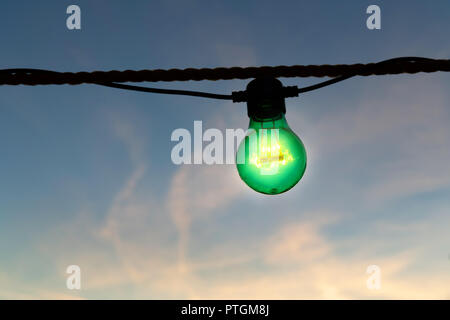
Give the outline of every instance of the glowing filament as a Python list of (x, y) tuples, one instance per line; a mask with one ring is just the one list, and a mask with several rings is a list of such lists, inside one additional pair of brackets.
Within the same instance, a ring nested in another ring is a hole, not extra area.
[(258, 168), (267, 167), (273, 167), (276, 165), (285, 165), (289, 162), (294, 160), (288, 149), (282, 150), (281, 146), (277, 143), (270, 146), (261, 145), (259, 154), (253, 153), (250, 157), (250, 163), (254, 165)]

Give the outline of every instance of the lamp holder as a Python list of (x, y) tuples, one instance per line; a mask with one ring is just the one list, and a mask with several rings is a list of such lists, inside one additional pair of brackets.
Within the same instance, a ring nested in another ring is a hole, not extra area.
[(298, 87), (295, 86), (291, 87), (283, 87), (282, 82), (273, 77), (259, 77), (249, 82), (245, 91), (232, 92), (233, 102), (247, 102), (247, 111), (250, 118), (257, 120), (267, 120), (280, 118), (280, 116), (286, 113), (285, 100), (286, 97), (291, 97), (298, 96)]

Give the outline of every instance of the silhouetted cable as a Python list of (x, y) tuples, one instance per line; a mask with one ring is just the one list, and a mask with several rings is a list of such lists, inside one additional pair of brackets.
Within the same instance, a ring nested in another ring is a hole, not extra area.
[(292, 87), (285, 87), (284, 93), (285, 97), (292, 97), (302, 93), (318, 89), (355, 76), (362, 76), (396, 74), (406, 73), (411, 74), (422, 72), (450, 71), (450, 59), (435, 59), (416, 57), (401, 57), (375, 63), (342, 65), (320, 65), (260, 67), (209, 68), (197, 69), (141, 70), (78, 72), (60, 72), (37, 69), (8, 69), (0, 70), (0, 85), (60, 85), (64, 84), (77, 85), (85, 83), (96, 84), (121, 89), (155, 93), (183, 95), (230, 100), (237, 102), (247, 101), (245, 91), (234, 92), (230, 95), (225, 95), (194, 91), (152, 88), (120, 84), (122, 82), (142, 82), (219, 80), (246, 79), (262, 77), (332, 77), (334, 78), (311, 86), (302, 88)]
[(193, 96), (208, 98), (226, 100), (232, 100), (232, 95), (227, 95), (210, 93), (194, 91), (168, 89), (152, 88), (136, 86), (120, 84), (118, 83), (94, 83), (96, 84), (109, 87), (122, 89), (135, 91), (164, 94)]
[(0, 85), (15, 85), (22, 84), (27, 85), (50, 84), (70, 84), (75, 85), (84, 83), (127, 82), (142, 82), (218, 80), (247, 79), (265, 76), (280, 77), (336, 77), (349, 74), (362, 76), (425, 72), (450, 71), (450, 59), (433, 59), (413, 57), (405, 57), (388, 60), (377, 63), (341, 65), (274, 66), (252, 67), (241, 68), (241, 67), (205, 69), (196, 69), (190, 68), (186, 69), (152, 70), (141, 70), (80, 72), (75, 73), (67, 72), (52, 72), (41, 70), (35, 73), (33, 69), (12, 69), (0, 71)]
[[(137, 86), (127, 85), (118, 83), (110, 82), (106, 82), (102, 83), (98, 82), (93, 82), (92, 84), (102, 85), (103, 86), (127, 90), (143, 92), (163, 94), (178, 95), (192, 96), (208, 98), (226, 100), (232, 100), (232, 95), (227, 95), (210, 93), (194, 91), (182, 90), (169, 89), (153, 88)], [(39, 74), (50, 77), (59, 74), (58, 72), (46, 70), (38, 69), (5, 69), (0, 71), (0, 78), (5, 74), (12, 74), (16, 75), (23, 74)]]

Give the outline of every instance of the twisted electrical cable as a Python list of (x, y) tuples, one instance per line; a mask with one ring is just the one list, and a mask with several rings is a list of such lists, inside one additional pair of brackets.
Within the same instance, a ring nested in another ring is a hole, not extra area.
[(311, 91), (342, 81), (355, 76), (362, 76), (396, 74), (406, 73), (411, 74), (422, 72), (450, 71), (450, 59), (434, 59), (418, 57), (401, 57), (382, 61), (377, 63), (341, 65), (322, 65), (259, 67), (249, 67), (245, 68), (237, 67), (208, 69), (210, 68), (197, 69), (141, 70), (78, 72), (74, 73), (68, 72), (60, 72), (38, 69), (8, 69), (0, 70), (0, 85), (46, 85), (53, 84), (58, 85), (65, 84), (76, 85), (87, 83), (128, 90), (154, 93), (184, 95), (218, 99), (232, 100), (236, 102), (246, 101), (245, 91), (237, 91), (230, 95), (218, 94), (194, 91), (153, 88), (121, 84), (123, 82), (149, 82), (172, 81), (187, 81), (245, 79), (264, 77), (332, 77), (332, 79), (304, 88), (290, 87), (285, 88), (285, 97), (292, 97), (302, 93)]

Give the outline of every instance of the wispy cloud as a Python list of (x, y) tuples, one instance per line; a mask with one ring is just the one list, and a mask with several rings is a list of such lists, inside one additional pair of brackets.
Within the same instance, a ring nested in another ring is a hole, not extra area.
[[(296, 206), (291, 217), (276, 222), (270, 232), (249, 232), (250, 243), (238, 243), (232, 240), (219, 243), (199, 244), (198, 226), (207, 222), (216, 227), (223, 215), (230, 214), (234, 203), (241, 202), (250, 210), (259, 202), (271, 205), (278, 203), (276, 198), (263, 199), (247, 189), (240, 180), (233, 166), (181, 166), (175, 170), (168, 184), (167, 194), (159, 198), (144, 190), (150, 163), (145, 157), (144, 142), (132, 124), (122, 117), (112, 119), (114, 134), (127, 148), (131, 165), (130, 172), (111, 200), (109, 207), (96, 218), (89, 212), (81, 212), (38, 243), (39, 252), (61, 272), (35, 282), (32, 287), (20, 278), (0, 276), (0, 295), (10, 298), (77, 298), (81, 297), (124, 298), (253, 298), (257, 299), (300, 298), (338, 299), (343, 298), (448, 298), (450, 293), (446, 285), (450, 279), (439, 267), (435, 260), (429, 263), (423, 248), (438, 247), (442, 251), (444, 246), (434, 232), (443, 232), (442, 219), (446, 209), (444, 203), (439, 212), (419, 221), (381, 218), (365, 229), (361, 224), (353, 224), (360, 232), (353, 231), (351, 236), (336, 236), (329, 230), (348, 227), (346, 223), (358, 221), (358, 212), (354, 212), (354, 202), (380, 203), (391, 198), (438, 188), (448, 183), (448, 176), (439, 171), (444, 168), (449, 132), (445, 124), (448, 115), (437, 93), (424, 112), (421, 101), (399, 102), (406, 87), (392, 88), (390, 102), (397, 105), (395, 110), (383, 99), (376, 105), (363, 103), (357, 111), (349, 111), (337, 118), (325, 115), (302, 130), (314, 144), (314, 175), (320, 178), (326, 158), (341, 155), (343, 150), (352, 149), (352, 154), (339, 160), (345, 163), (351, 157), (364, 157), (373, 144), (384, 142), (375, 146), (375, 151), (394, 150), (389, 156), (370, 159), (364, 166), (371, 166), (377, 173), (364, 189), (359, 190), (359, 174), (353, 174), (349, 165), (339, 174), (356, 193), (365, 196), (348, 200), (347, 210), (330, 210), (327, 204), (316, 199), (329, 199), (331, 191), (324, 188), (307, 211), (304, 204)], [(65, 278), (64, 269), (69, 264), (81, 265), (84, 282), (83, 290), (75, 296), (63, 288)], [(372, 264), (379, 265), (382, 271), (382, 290), (372, 292), (366, 288), (366, 267)], [(211, 118), (210, 126), (233, 127), (231, 119)], [(421, 165), (427, 158), (431, 167), (424, 172)], [(300, 115), (292, 110), (290, 116), (293, 124)], [(417, 146), (425, 148), (425, 154), (415, 152)], [(275, 221), (278, 213), (270, 211)]]

